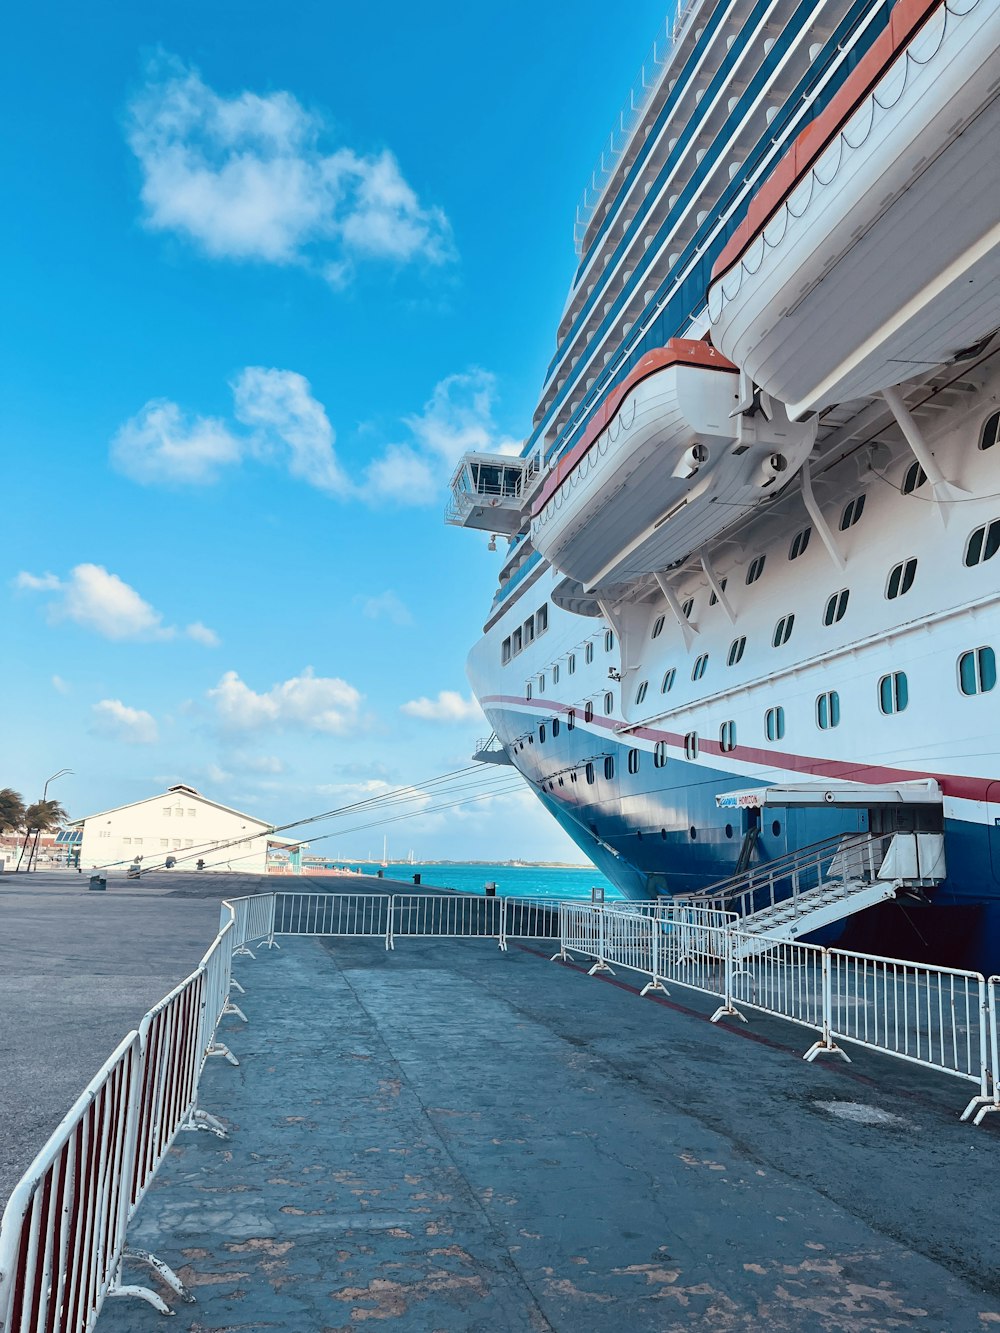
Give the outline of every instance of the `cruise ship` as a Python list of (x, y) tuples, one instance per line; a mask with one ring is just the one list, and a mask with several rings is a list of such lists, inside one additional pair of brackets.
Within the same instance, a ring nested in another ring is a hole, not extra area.
[(453, 476), (447, 518), (505, 548), (496, 592), (467, 674), (497, 737), (483, 759), (512, 764), (584, 853), (630, 898), (691, 897), (846, 835), (920, 833), (937, 860), (921, 891), (870, 910), (842, 913), (845, 938), (896, 957), (922, 942), (938, 959), (1000, 971), (1000, 193), (1000, 2), (973, 0), (675, 0), (637, 76), (575, 213), (576, 268), (529, 433), (519, 456), (466, 454)]

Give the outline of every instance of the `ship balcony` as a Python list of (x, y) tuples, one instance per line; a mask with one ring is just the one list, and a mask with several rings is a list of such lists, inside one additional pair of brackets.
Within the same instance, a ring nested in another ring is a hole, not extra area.
[(524, 503), (538, 476), (538, 457), (522, 458), (496, 454), (468, 453), (461, 460), (452, 478), (450, 498), (445, 513), (446, 523), (509, 536), (514, 535), (527, 526), (528, 518)]

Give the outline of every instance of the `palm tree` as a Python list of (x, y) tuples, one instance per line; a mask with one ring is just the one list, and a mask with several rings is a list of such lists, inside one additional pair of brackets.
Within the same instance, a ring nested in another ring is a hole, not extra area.
[[(59, 801), (45, 799), (28, 805), (24, 813), (24, 826), (26, 831), (25, 848), (33, 833), (34, 837), (27, 869), (31, 869), (36, 855), (41, 833), (56, 830), (66, 821), (67, 815)], [(22, 847), (22, 860), (24, 850)]]
[(8, 786), (0, 790), (0, 833), (10, 832), (23, 827), (26, 812), (23, 799), (19, 793)]

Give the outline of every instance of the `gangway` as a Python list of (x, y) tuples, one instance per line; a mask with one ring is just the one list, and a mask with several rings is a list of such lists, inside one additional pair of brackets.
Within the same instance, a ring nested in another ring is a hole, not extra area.
[(767, 953), (783, 941), (792, 941), (904, 893), (920, 894), (941, 882), (946, 876), (942, 833), (898, 832), (837, 835), (756, 866), (695, 894), (672, 900), (677, 903), (735, 913), (740, 931), (739, 960)]

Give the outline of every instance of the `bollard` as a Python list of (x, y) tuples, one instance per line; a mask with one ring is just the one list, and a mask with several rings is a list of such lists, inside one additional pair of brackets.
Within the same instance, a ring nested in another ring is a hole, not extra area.
[(106, 891), (106, 877), (98, 875), (91, 875), (89, 883), (89, 891)]
[(377, 876), (380, 880), (384, 878), (384, 870), (380, 868), (377, 872)]
[(485, 883), (484, 887), (485, 897), (496, 897), (497, 891), (497, 883), (490, 881)]
[(413, 876), (413, 882), (415, 886), (421, 886), (421, 872), (416, 872)]

